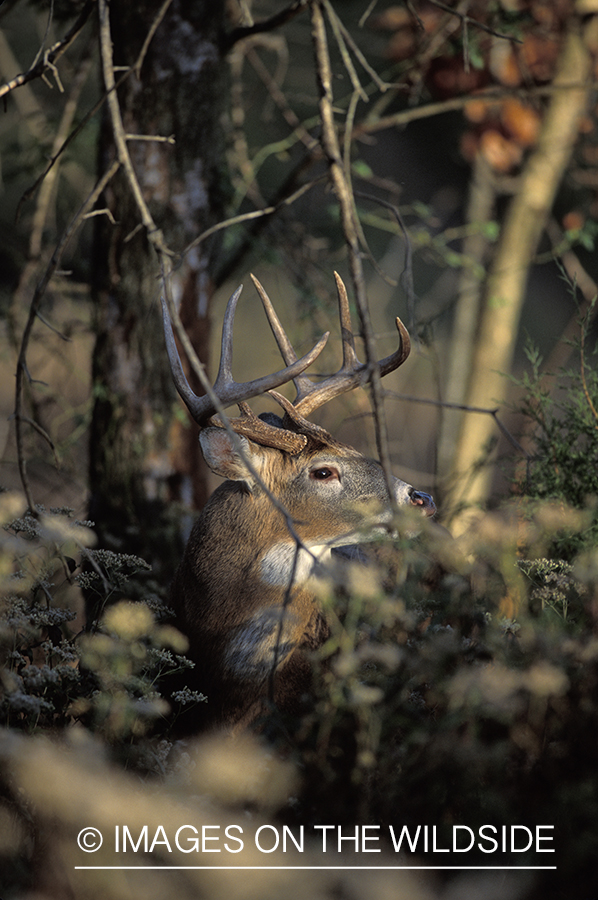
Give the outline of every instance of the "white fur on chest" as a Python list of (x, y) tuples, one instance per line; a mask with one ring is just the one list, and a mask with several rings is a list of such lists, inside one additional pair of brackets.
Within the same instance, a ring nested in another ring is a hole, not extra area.
[(301, 584), (316, 576), (320, 565), (329, 561), (331, 552), (330, 546), (326, 544), (313, 544), (307, 548), (299, 547), (295, 543), (279, 542), (271, 547), (264, 555), (261, 560), (261, 577), (265, 584), (280, 587), (287, 587), (291, 584)]

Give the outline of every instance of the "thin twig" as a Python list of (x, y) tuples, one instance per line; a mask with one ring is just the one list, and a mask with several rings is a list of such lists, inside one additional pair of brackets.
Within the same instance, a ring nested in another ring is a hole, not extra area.
[(288, 196), (281, 199), (274, 204), (264, 208), (235, 216), (220, 222), (204, 231), (182, 250), (181, 256), (183, 257), (191, 250), (219, 231), (237, 224), (270, 216), (274, 214), (281, 209), (293, 203), (316, 185), (322, 181), (320, 177), (302, 186)]
[(591, 412), (596, 422), (595, 427), (598, 431), (598, 413), (589, 392), (587, 384), (585, 368), (585, 342), (587, 322), (581, 322), (580, 341), (580, 370), (583, 392)]
[(400, 211), (396, 205), (392, 204), (388, 201), (360, 191), (355, 191), (355, 195), (376, 203), (390, 210), (394, 216), (402, 232), (405, 242), (405, 261), (403, 270), (400, 278), (400, 282), (405, 292), (407, 300), (409, 315), (409, 326), (411, 331), (415, 334), (415, 306), (417, 299), (414, 286), (413, 267), (413, 249), (410, 237), (401, 215)]
[[(66, 138), (76, 113), (79, 99), (92, 64), (91, 56), (85, 54), (73, 80), (52, 145), (51, 155), (57, 157)], [(41, 251), (43, 234), (55, 185), (58, 177), (59, 169), (55, 166), (45, 177), (38, 195), (35, 213), (34, 212), (29, 248), (29, 260), (37, 260)]]
[(364, 102), (368, 102), (368, 97), (360, 83), (357, 73), (354, 67), (340, 26), (338, 17), (328, 0), (321, 0), (323, 8), (326, 12), (341, 55), (342, 60), (353, 87), (354, 94), (357, 93)]
[(492, 408), (480, 407), (459, 403), (412, 396), (385, 390), (383, 395), (398, 400), (426, 405), (431, 405), (442, 408), (453, 409), (470, 413), (488, 415), (492, 417), (500, 431), (514, 448), (519, 452), (528, 460), (533, 458), (528, 452), (517, 440), (497, 416), (500, 411), (500, 407)]
[(414, 6), (412, 0), (406, 0), (406, 4), (407, 8), (415, 22), (417, 29), (423, 33), (425, 32), (425, 25)]
[(36, 288), (31, 302), (27, 321), (24, 328), (17, 362), (15, 392), (15, 433), (18, 464), (21, 481), (28, 505), (32, 515), (37, 516), (37, 511), (30, 488), (27, 472), (27, 464), (24, 451), (22, 426), (25, 420), (22, 412), (23, 400), (23, 378), (28, 376), (26, 356), (33, 325), (38, 315), (39, 308), (50, 280), (55, 273), (68, 244), (82, 223), (87, 212), (95, 203), (120, 166), (119, 162), (115, 161), (99, 180), (65, 230), (55, 249), (43, 275)]
[(383, 410), (379, 368), (376, 362), (375, 343), (370, 321), (356, 221), (354, 199), (348, 188), (347, 176), (343, 166), (336, 128), (334, 120), (331, 69), (324, 19), (320, 0), (313, 0), (311, 7), (312, 25), (312, 36), (314, 44), (320, 99), (319, 105), (322, 122), (322, 143), (328, 162), (330, 177), (340, 208), (342, 226), (348, 249), (350, 267), (361, 330), (363, 336), (370, 383), (378, 452), (385, 476), (390, 502), (394, 503), (387, 430)]
[(63, 39), (55, 44), (45, 52), (43, 58), (34, 64), (26, 73), (20, 74), (0, 87), (0, 99), (15, 89), (39, 77), (48, 69), (52, 69), (56, 62), (74, 41), (86, 23), (97, 0), (87, 0), (87, 1), (75, 23)]
[[(50, 158), (44, 170), (29, 189), (24, 193), (19, 202), (16, 215), (18, 219), (22, 205), (34, 194), (40, 184), (57, 161), (60, 156), (86, 126), (107, 101), (109, 92), (107, 90), (81, 119), (78, 124), (66, 139), (56, 154)], [(132, 67), (125, 68), (121, 76), (114, 84), (112, 91), (116, 91), (135, 71), (146, 49), (145, 44)], [(93, 7), (98, 0), (89, 0)], [(115, 66), (112, 71), (117, 71)]]
[(516, 43), (522, 44), (523, 41), (509, 34), (501, 33), (494, 29), (458, 10), (448, 6), (439, 0), (430, 0), (431, 3), (448, 14), (458, 17), (461, 21), (464, 28), (471, 25), (495, 37)]
[(119, 161), (122, 166), (149, 240), (158, 249), (166, 250), (162, 234), (156, 225), (148, 209), (131, 160), (127, 145), (126, 134), (123, 123), (115, 84), (108, 4), (105, 0), (99, 0), (100, 48), (103, 75), (114, 140)]
[(352, 138), (353, 124), (360, 94), (355, 90), (350, 99), (344, 126), (343, 139), (343, 169), (347, 184), (348, 193), (352, 200), (354, 220), (359, 243), (374, 269), (388, 283), (388, 277), (384, 272), (370, 249), (354, 199), (356, 193), (353, 188), (351, 166)]
[(127, 142), (158, 142), (167, 143), (171, 145), (175, 145), (175, 140), (174, 135), (167, 136), (155, 135), (133, 134), (128, 133), (124, 135)]
[[(361, 65), (376, 85), (379, 91), (383, 93), (392, 86), (388, 83), (383, 81), (356, 44), (347, 28), (336, 13), (329, 0), (325, 0), (327, 13), (335, 31), (335, 36), (338, 31)], [(367, 94), (362, 98), (367, 101)]]
[(308, 149), (312, 149), (315, 143), (313, 137), (294, 111), (289, 105), (287, 97), (260, 57), (254, 47), (247, 52), (247, 58), (253, 68), (263, 82), (270, 96), (297, 137)]
[[(233, 273), (238, 266), (239, 261), (244, 257), (248, 247), (253, 246), (261, 231), (269, 221), (268, 216), (252, 215), (254, 221), (252, 225), (244, 230), (243, 238), (213, 277), (215, 286), (220, 286), (226, 279), (229, 273)], [(318, 155), (315, 151), (309, 154), (304, 153), (302, 157), (291, 170), (281, 185), (277, 188), (275, 196), (271, 199), (270, 206), (282, 209), (286, 202), (286, 198), (294, 197), (298, 189), (294, 189), (301, 176), (313, 166)], [(327, 173), (308, 184), (316, 184), (328, 177)], [(321, 151), (320, 143), (316, 143), (316, 148)]]
[[(25, 202), (31, 198), (50, 171), (75, 138), (81, 133), (88, 123), (93, 117), (103, 106), (106, 101), (105, 93), (88, 111), (80, 120), (77, 125), (64, 141), (59, 149), (49, 160), (45, 168), (40, 174), (33, 184), (24, 192), (19, 201), (14, 219), (18, 220), (20, 216), (20, 211)], [(129, 76), (131, 72), (127, 72), (118, 83), (117, 86)]]
[(465, 74), (469, 74), (470, 70), (470, 60), (469, 37), (467, 17), (462, 18), (463, 44), (463, 65)]
[[(42, 250), (42, 241), (59, 172), (57, 166), (48, 173), (37, 196), (31, 224), (27, 261), (20, 275), (18, 284), (13, 294), (13, 305), (15, 309), (26, 305), (30, 287), (34, 277), (38, 272)], [(77, 109), (77, 104), (91, 65), (91, 58), (84, 55), (70, 87), (70, 91), (53, 142), (52, 151), (57, 154), (71, 125)], [(38, 318), (52, 328), (41, 316), (38, 310)]]
[(21, 415), (21, 421), (27, 424), (40, 434), (50, 447), (53, 453), (55, 461), (58, 463), (55, 446), (47, 431), (37, 422), (29, 417)]
[[(70, 338), (49, 322), (41, 313), (38, 308), (36, 315), (40, 322), (65, 342), (71, 342), (71, 338)], [(83, 218), (87, 218), (85, 215)]]
[(172, 1), (173, 0), (165, 0), (158, 11), (148, 31), (137, 59), (132, 68), (135, 73), (137, 78), (140, 79), (141, 69), (150, 44)]
[(358, 22), (358, 27), (361, 29), (371, 14), (373, 10), (377, 3), (377, 0), (371, 0), (368, 6), (360, 18)]
[[(46, 60), (48, 51), (44, 51), (44, 46), (48, 37), (54, 14), (54, 0), (50, 0), (50, 6), (46, 23), (45, 32), (33, 62), (29, 69), (33, 69), (43, 55), (45, 61)], [(48, 64), (52, 67), (52, 62)]]
[(239, 41), (256, 34), (274, 30), (285, 24), (308, 7), (310, 0), (295, 0), (290, 5), (268, 19), (253, 24), (249, 26), (243, 26), (233, 29), (229, 34), (225, 36), (222, 42), (222, 49), (226, 53)]
[(104, 208), (93, 210), (86, 214), (85, 218), (93, 218), (104, 214), (112, 225), (116, 225), (117, 223), (112, 212), (109, 208), (105, 207)]
[(597, 80), (590, 83), (579, 83), (563, 85), (549, 85), (523, 89), (519, 88), (489, 88), (466, 95), (403, 110), (379, 118), (369, 117), (354, 128), (353, 135), (354, 139), (393, 127), (403, 127), (416, 120), (428, 118), (448, 112), (463, 109), (474, 100), (478, 100), (486, 102), (499, 101), (505, 98), (525, 96), (527, 99), (534, 98), (548, 97), (563, 90), (577, 87), (585, 89), (589, 87), (594, 88), (598, 87)]

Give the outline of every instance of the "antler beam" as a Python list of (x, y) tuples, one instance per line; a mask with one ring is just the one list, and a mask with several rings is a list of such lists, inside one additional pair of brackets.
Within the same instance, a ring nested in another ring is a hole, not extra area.
[[(302, 373), (292, 379), (297, 392), (293, 405), (297, 413), (305, 417), (335, 397), (367, 383), (371, 377), (371, 367), (359, 361), (357, 357), (346, 288), (340, 276), (335, 272), (339, 306), (339, 316), (342, 336), (343, 362), (338, 372), (319, 383), (315, 383), (307, 376)], [(264, 307), (267, 317), (285, 363), (290, 367), (296, 363), (297, 356), (280, 322), (269, 297), (257, 278), (251, 275)], [(377, 363), (381, 377), (398, 368), (407, 359), (411, 347), (409, 335), (401, 320), (397, 316), (396, 325), (400, 338), (400, 344), (395, 352)]]
[[(322, 351), (329, 336), (329, 332), (324, 334), (309, 353), (298, 359), (295, 354), (293, 361), (282, 370), (245, 383), (235, 383), (232, 374), (232, 354), (233, 324), (236, 307), (242, 290), (242, 284), (233, 294), (228, 303), (225, 314), (222, 333), (220, 366), (213, 390), (223, 408), (237, 404), (282, 385), (298, 377), (312, 364)], [(166, 300), (162, 297), (162, 306), (165, 340), (174, 382), (177, 389), (195, 421), (201, 426), (206, 425), (208, 421), (217, 411), (210, 396), (197, 396), (190, 386), (185, 375), (175, 340), (172, 323)]]

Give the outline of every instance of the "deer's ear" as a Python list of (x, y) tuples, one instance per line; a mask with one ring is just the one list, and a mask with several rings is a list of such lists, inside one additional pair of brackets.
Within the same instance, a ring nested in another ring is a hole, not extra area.
[[(203, 455), (208, 466), (217, 474), (227, 479), (245, 481), (250, 486), (256, 481), (247, 464), (247, 459), (258, 474), (262, 471), (268, 450), (242, 436), (237, 435), (235, 443), (225, 428), (215, 427), (209, 427), (202, 430), (199, 437)], [(237, 441), (241, 452), (234, 446)]]

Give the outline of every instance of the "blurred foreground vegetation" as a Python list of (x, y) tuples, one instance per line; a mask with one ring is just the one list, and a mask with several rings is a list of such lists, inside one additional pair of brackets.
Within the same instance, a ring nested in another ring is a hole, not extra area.
[[(475, 527), (455, 541), (439, 525), (414, 519), (398, 523), (400, 532), (418, 535), (372, 548), (370, 567), (343, 562), (320, 599), (328, 609), (333, 634), (315, 662), (316, 702), (302, 720), (281, 721), (274, 710), (257, 735), (178, 739), (177, 722), (181, 710), (197, 710), (210, 698), (181, 687), (191, 663), (184, 658), (185, 640), (168, 622), (169, 612), (144, 560), (95, 548), (89, 523), (74, 522), (68, 510), (25, 512), (18, 494), (0, 495), (2, 524), (1, 715), (0, 889), (3, 897), (166, 897), (301, 897), (595, 897), (598, 844), (598, 548), (596, 544), (596, 476), (598, 457), (598, 382), (587, 358), (577, 373), (560, 373), (568, 402), (551, 401), (534, 374), (534, 353), (523, 406), (534, 443), (515, 495), (503, 508), (481, 516)], [(476, 831), (485, 826), (549, 826), (555, 853), (457, 854), (394, 853), (388, 827), (437, 826), (442, 848), (457, 824)], [(397, 865), (558, 866), (556, 871), (398, 873), (381, 867)], [(338, 854), (334, 831), (324, 856), (320, 825), (334, 825), (347, 838), (357, 826), (372, 826), (380, 854), (367, 856), (348, 839)], [(94, 855), (79, 848), (76, 837), (92, 826), (104, 835), (103, 847)], [(275, 844), (286, 825), (287, 833), (308, 835), (301, 851)], [(211, 866), (296, 866), (296, 870), (212, 871)], [(83, 629), (83, 592), (103, 615)], [(310, 870), (321, 865), (374, 865), (374, 872)], [(145, 866), (138, 871), (76, 868), (76, 866)], [(191, 839), (209, 825), (204, 850)], [(125, 825), (131, 839), (122, 856)], [(261, 848), (252, 839), (263, 825)], [(172, 871), (159, 866), (196, 866)]]

